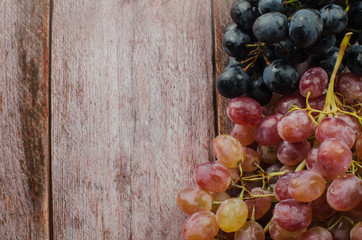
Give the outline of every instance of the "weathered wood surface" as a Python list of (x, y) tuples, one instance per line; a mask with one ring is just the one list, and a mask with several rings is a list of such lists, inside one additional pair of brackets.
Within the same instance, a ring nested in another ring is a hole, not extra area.
[(178, 210), (175, 200), (178, 192), (191, 184), (194, 165), (212, 158), (209, 145), (214, 133), (211, 6), (211, 1), (191, 1), (149, 0), (138, 1), (104, 0), (79, 1), (61, 0), (54, 2), (52, 30), (52, 67), (51, 71), (52, 113), (52, 175), (54, 215), (54, 239), (181, 239), (181, 228), (186, 216)]
[[(230, 8), (235, 0), (213, 0), (214, 27), (215, 43), (215, 72), (216, 78), (221, 72), (225, 66), (228, 58), (226, 53), (222, 50), (221, 45), (222, 39), (226, 25), (232, 22), (230, 15)], [(231, 121), (227, 116), (226, 111), (229, 100), (216, 93), (217, 119), (217, 124), (218, 134), (230, 134), (233, 125)]]
[(48, 121), (49, 117), (48, 96), (49, 22), (49, 0), (18, 1), (8, 0), (1, 0), (0, 6), (0, 136), (0, 239), (49, 239), (49, 210), (48, 206), (49, 190), (49, 142)]

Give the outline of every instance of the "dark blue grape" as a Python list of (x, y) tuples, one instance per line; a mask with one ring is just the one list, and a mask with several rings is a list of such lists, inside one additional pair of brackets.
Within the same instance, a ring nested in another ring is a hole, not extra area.
[(286, 16), (278, 12), (272, 12), (264, 14), (257, 18), (253, 26), (253, 32), (258, 41), (264, 42), (270, 44), (272, 44), (278, 42), (287, 38), (288, 34), (288, 21)]
[(356, 75), (362, 77), (362, 45), (354, 45), (356, 46), (352, 46), (351, 49), (348, 50), (346, 54), (346, 64), (349, 70)]
[(321, 56), (328, 53), (328, 52), (332, 50), (335, 45), (336, 41), (336, 37), (334, 35), (330, 36), (326, 36), (322, 35), (311, 47), (305, 49), (307, 53), (313, 56)]
[(268, 88), (272, 91), (279, 94), (283, 95), (291, 93), (297, 89), (299, 84), (299, 74), (296, 68), (291, 65), (285, 60), (278, 59), (272, 62), (269, 66), (264, 69), (263, 76), (264, 81)]
[(306, 61), (308, 58), (308, 54), (302, 49), (297, 47), (290, 38), (288, 38), (284, 40), (279, 42), (280, 43), (275, 44), (275, 52), (278, 58), (285, 59), (291, 62), (292, 63), (300, 63)]
[(334, 35), (339, 33), (344, 30), (347, 24), (348, 20), (347, 12), (340, 6), (335, 4), (329, 4), (331, 5), (324, 6), (320, 11), (323, 21), (323, 29), (322, 33), (325, 35)]
[(235, 2), (234, 2), (230, 10), (230, 14), (232, 19), (240, 28), (245, 29), (251, 29), (255, 20), (260, 16), (260, 14), (257, 8), (257, 7), (251, 5), (248, 1), (244, 0), (240, 0)]
[(355, 3), (351, 5), (349, 12), (348, 10), (349, 23), (348, 25), (353, 28), (362, 30), (362, 1)]
[(319, 12), (313, 9), (303, 9), (298, 11), (294, 14), (290, 23), (289, 30), (289, 35), (297, 46), (301, 48), (306, 48), (312, 46), (317, 40), (321, 34), (323, 29), (323, 21), (321, 16)]
[[(327, 75), (331, 75), (333, 71), (337, 58), (339, 52), (339, 48), (335, 47), (330, 51), (330, 52), (318, 58), (317, 59), (317, 66), (322, 68), (329, 74)], [(344, 69), (344, 65), (343, 61), (342, 61), (338, 70), (339, 74)]]
[(238, 29), (231, 29), (224, 34), (222, 41), (222, 47), (223, 49), (229, 56), (241, 58), (245, 57), (249, 53), (249, 49), (245, 45), (251, 43), (251, 40), (249, 36), (245, 33)]
[(259, 11), (263, 14), (269, 12), (280, 12), (282, 13), (286, 11), (286, 10), (282, 1), (283, 0), (260, 0), (258, 6)]
[(250, 80), (251, 80), (247, 73), (246, 73), (242, 70), (240, 66), (232, 66), (224, 69), (222, 73), (218, 76), (216, 83), (216, 86), (218, 91), (223, 97), (230, 98), (235, 98), (240, 96), (246, 92), (250, 84)]
[(256, 79), (252, 79), (251, 82), (250, 86), (246, 94), (247, 96), (254, 99), (260, 103), (260, 105), (264, 106), (268, 104), (269, 103), (271, 99), (273, 94), (271, 90), (269, 90), (269, 89), (264, 82), (263, 78), (264, 77), (260, 76)]

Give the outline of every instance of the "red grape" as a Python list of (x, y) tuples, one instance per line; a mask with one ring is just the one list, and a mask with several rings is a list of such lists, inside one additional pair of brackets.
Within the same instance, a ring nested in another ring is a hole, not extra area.
[(300, 237), (302, 233), (306, 231), (306, 229), (304, 229), (300, 231), (292, 231), (294, 232), (288, 231), (280, 227), (276, 222), (277, 221), (272, 221), (269, 227), (269, 231), (270, 235), (273, 240), (300, 240)]
[(178, 194), (177, 199), (177, 204), (180, 209), (187, 214), (191, 215), (197, 212), (202, 211), (210, 211), (212, 207), (212, 196), (207, 192), (195, 186), (196, 187), (190, 187), (183, 190)]
[(329, 206), (326, 195), (327, 193), (327, 188), (322, 195), (317, 199), (309, 203), (309, 204), (312, 209), (312, 216), (320, 219), (326, 219), (334, 215), (336, 212), (334, 209)]
[(250, 148), (246, 147), (244, 149), (246, 153), (246, 158), (244, 162), (242, 164), (242, 168), (243, 172), (253, 172), (259, 168), (255, 165), (258, 164), (260, 165), (260, 157), (258, 153), (254, 150)]
[(325, 189), (325, 181), (322, 176), (318, 173), (310, 170), (304, 170), (296, 173), (291, 177), (288, 187), (288, 191), (290, 195), (296, 200), (300, 202), (310, 202), (319, 198), (323, 193)]
[(319, 67), (313, 67), (304, 72), (304, 73), (300, 79), (299, 86), (299, 91), (302, 96), (307, 97), (308, 92), (310, 92), (310, 94), (309, 98), (311, 99), (319, 97), (323, 93), (327, 86), (328, 82), (328, 75), (325, 70)]
[(255, 130), (256, 126), (242, 125), (235, 124), (230, 135), (237, 139), (243, 146), (247, 146), (255, 142), (254, 135)]
[(285, 95), (278, 99), (277, 103), (275, 105), (275, 113), (279, 113), (284, 115), (288, 113), (288, 111), (292, 109), (295, 106), (297, 106), (301, 108), (305, 108), (306, 106), (306, 102), (304, 98), (299, 94), (288, 94), (290, 95)]
[(215, 192), (222, 192), (226, 190), (229, 186), (231, 182), (231, 178), (229, 170), (227, 168), (220, 164), (215, 162), (205, 162), (207, 163), (198, 164), (195, 168), (194, 174), (196, 183), (199, 187), (208, 191)]
[(289, 183), (292, 177), (295, 173), (293, 172), (288, 172), (279, 178), (274, 187), (274, 193), (277, 200), (280, 201), (292, 198), (288, 190)]
[(362, 135), (361, 135), (357, 138), (356, 145), (356, 151), (357, 155), (361, 160), (362, 158)]
[(335, 138), (335, 139), (345, 143), (346, 143), (351, 149), (354, 144), (356, 135), (355, 137), (354, 131), (342, 120), (337, 118), (329, 117), (325, 117), (320, 123), (316, 130), (316, 136), (319, 142), (321, 143), (326, 140), (331, 138)]
[(259, 121), (261, 117), (262, 113), (262, 108), (260, 104), (255, 100), (251, 98), (245, 97), (239, 97), (231, 100), (228, 105), (227, 110), (227, 114), (232, 121), (237, 124), (243, 125), (256, 125)]
[(345, 102), (348, 104), (353, 104), (357, 103), (354, 101), (358, 100), (361, 101), (362, 99), (362, 82), (361, 77), (357, 77), (359, 76), (352, 74), (354, 73), (347, 72), (349, 73), (343, 73), (339, 75), (336, 87), (338, 93), (342, 94), (344, 97)]
[(308, 204), (299, 202), (293, 199), (286, 199), (288, 200), (283, 200), (279, 202), (279, 203), (275, 205), (273, 213), (274, 219), (279, 226), (284, 229), (291, 232), (296, 231), (300, 231), (308, 227), (312, 220), (312, 210)]
[(300, 240), (333, 240), (332, 235), (327, 229), (320, 227), (315, 227), (311, 229), (310, 229), (302, 234), (300, 237)]
[(268, 146), (274, 145), (277, 144), (282, 141), (278, 133), (277, 126), (278, 123), (282, 115), (277, 113), (269, 116), (267, 116), (262, 119), (261, 120), (256, 127), (254, 135), (256, 142), (261, 145)]
[(360, 221), (351, 229), (350, 236), (351, 240), (361, 240), (362, 238), (362, 221)]
[(257, 151), (262, 161), (266, 163), (271, 164), (278, 162), (277, 153), (278, 145), (269, 146), (265, 146), (259, 145), (258, 144)]
[(202, 211), (196, 213), (188, 218), (185, 222), (183, 226), (183, 231), (182, 231), (184, 239), (187, 240), (209, 240), (216, 236), (219, 230), (219, 228), (216, 222), (216, 218), (214, 213), (207, 211)]
[[(271, 197), (258, 197), (252, 200), (245, 200), (246, 205), (247, 203), (248, 211), (248, 218), (252, 218), (253, 204), (252, 202), (254, 202), (255, 212), (254, 211), (254, 216), (255, 220), (257, 220), (264, 216), (268, 211), (270, 209), (271, 205), (272, 202)], [(258, 187), (251, 190), (251, 193), (253, 196), (264, 195), (270, 194), (271, 193), (265, 190), (264, 190), (259, 187)]]
[(301, 142), (305, 140), (309, 137), (313, 135), (315, 128), (315, 126), (312, 120), (306, 111), (302, 110), (298, 110), (287, 113), (284, 117), (280, 118), (282, 119), (278, 122), (278, 132), (281, 138), (286, 141), (295, 143), (297, 142)]
[(304, 160), (311, 149), (311, 144), (307, 141), (305, 141), (297, 143), (292, 143), (284, 141), (279, 145), (278, 149), (277, 156), (280, 162), (288, 166), (294, 166), (298, 164)]
[(333, 181), (329, 187), (327, 193), (327, 201), (330, 206), (334, 209), (338, 211), (348, 211), (354, 208), (359, 205), (362, 200), (362, 180), (356, 176), (351, 174), (345, 174), (340, 176), (333, 180)]
[(323, 177), (327, 180), (333, 179), (337, 176), (345, 172), (350, 167), (352, 160), (352, 153), (350, 149), (346, 144), (335, 139), (328, 139), (321, 143), (318, 152), (318, 160), (321, 168), (323, 172)]
[(250, 221), (247, 221), (240, 229), (235, 232), (235, 236), (234, 240), (265, 240), (265, 236), (264, 231), (262, 227), (259, 223)]

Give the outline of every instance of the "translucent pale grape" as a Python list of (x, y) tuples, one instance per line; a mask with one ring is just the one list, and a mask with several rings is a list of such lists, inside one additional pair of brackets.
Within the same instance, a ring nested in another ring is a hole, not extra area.
[(220, 206), (216, 213), (216, 219), (217, 223), (220, 228), (221, 229), (226, 232), (232, 232), (236, 231), (244, 225), (247, 219), (248, 213), (248, 209), (246, 204), (242, 199), (238, 198), (232, 198), (223, 202)]
[(323, 177), (319, 173), (309, 170), (304, 170), (296, 173), (292, 176), (289, 182), (288, 191), (291, 197), (300, 202), (310, 202), (319, 198), (323, 193), (325, 189), (325, 181)]
[(234, 168), (238, 167), (238, 163), (242, 163), (245, 159), (246, 155), (243, 147), (238, 140), (229, 135), (223, 134), (225, 135), (220, 135), (216, 137), (213, 141), (213, 151), (215, 156), (218, 160), (219, 163), (229, 168)]
[(241, 125), (235, 124), (230, 135), (237, 139), (243, 146), (247, 146), (255, 142), (254, 135), (255, 130), (256, 126), (245, 125)]

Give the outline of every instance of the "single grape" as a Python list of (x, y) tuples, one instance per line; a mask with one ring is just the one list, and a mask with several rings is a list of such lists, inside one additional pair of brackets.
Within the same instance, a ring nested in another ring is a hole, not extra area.
[[(254, 216), (255, 220), (257, 220), (261, 218), (267, 213), (271, 206), (272, 201), (271, 197), (258, 197), (252, 200), (245, 200), (246, 205), (247, 203), (248, 211), (248, 216), (249, 220), (252, 216), (253, 208), (253, 202), (254, 204), (255, 209)], [(249, 192), (254, 196), (267, 195), (271, 193), (259, 187), (256, 188), (254, 188)]]
[(224, 192), (229, 186), (231, 182), (231, 178), (230, 173), (227, 168), (220, 164), (215, 162), (208, 162), (196, 165), (194, 173), (195, 181), (196, 183), (199, 187), (208, 191), (215, 192)]
[(261, 145), (267, 146), (271, 146), (280, 143), (282, 140), (278, 134), (277, 125), (282, 116), (283, 115), (282, 114), (277, 114), (279, 113), (268, 116), (267, 116), (261, 119), (256, 128), (254, 133), (254, 137), (257, 143)]
[(240, 229), (235, 232), (235, 236), (234, 240), (265, 240), (265, 236), (263, 228), (260, 224), (256, 222), (248, 221)]
[(177, 199), (177, 204), (180, 209), (185, 213), (191, 215), (197, 212), (202, 211), (210, 211), (212, 207), (212, 196), (207, 192), (195, 186), (196, 187), (190, 187), (183, 190), (178, 194)]
[(258, 168), (256, 164), (260, 165), (260, 157), (258, 153), (254, 150), (250, 148), (246, 147), (244, 148), (246, 155), (245, 161), (242, 164), (242, 171), (245, 172), (251, 172), (249, 173), (256, 171)]
[(346, 144), (335, 139), (328, 139), (323, 141), (320, 146), (318, 152), (318, 161), (321, 168), (324, 174), (322, 174), (325, 179), (328, 180), (334, 179), (337, 176), (346, 172), (346, 170), (350, 167), (352, 160), (352, 153), (350, 149)]
[(284, 229), (279, 226), (276, 222), (277, 221), (272, 221), (269, 227), (269, 231), (270, 235), (273, 240), (300, 240), (300, 237), (302, 233), (306, 231), (306, 229), (304, 229), (300, 231), (295, 231), (291, 232)]
[(285, 95), (278, 99), (278, 100), (275, 105), (275, 112), (278, 113), (285, 115), (286, 114), (294, 107), (297, 106), (301, 108), (305, 108), (306, 106), (306, 102), (304, 98), (299, 94), (287, 94), (289, 95)]
[(347, 219), (346, 218), (342, 218), (342, 220), (337, 223), (330, 231), (334, 240), (349, 240), (350, 238), (350, 232), (353, 226), (351, 222)]
[(238, 27), (236, 23), (232, 22), (228, 24), (225, 28), (224, 33), (228, 32), (230, 30), (234, 30), (238, 28), (236, 27)]
[(327, 193), (327, 200), (329, 205), (334, 209), (338, 211), (348, 211), (359, 205), (362, 200), (362, 180), (356, 176), (351, 174), (344, 174), (334, 179), (332, 183), (329, 187)]
[(346, 144), (350, 147), (351, 149), (354, 144), (355, 140), (355, 135), (352, 129), (342, 120), (337, 118), (331, 117), (325, 117), (320, 123), (317, 128), (315, 133), (316, 137), (320, 143), (324, 142), (325, 140), (333, 138)]
[(299, 74), (296, 68), (289, 64), (289, 62), (285, 60), (277, 59), (272, 62), (269, 66), (264, 69), (263, 76), (264, 81), (270, 90), (276, 93), (284, 95), (291, 93), (298, 88), (299, 80)]
[(362, 221), (360, 221), (351, 229), (350, 236), (351, 240), (361, 240), (362, 238)]
[(241, 30), (237, 29), (231, 29), (224, 34), (222, 40), (222, 47), (225, 52), (230, 56), (232, 57), (241, 58), (246, 57), (249, 52), (249, 50), (246, 46), (246, 44), (250, 44), (251, 40), (248, 34), (247, 34)]
[(279, 226), (284, 229), (288, 231), (300, 231), (308, 227), (312, 220), (312, 210), (308, 204), (299, 202), (293, 199), (286, 199), (288, 200), (283, 200), (279, 202), (279, 203), (275, 205), (273, 213), (274, 219)]
[(302, 96), (307, 97), (308, 93), (309, 91), (310, 93), (309, 99), (311, 99), (316, 98), (322, 95), (327, 86), (328, 82), (328, 75), (322, 68), (318, 67), (314, 67), (309, 69), (302, 75), (302, 76), (299, 83), (299, 91)]
[(292, 198), (288, 190), (289, 183), (292, 177), (295, 173), (293, 172), (288, 172), (279, 178), (274, 187), (274, 193), (277, 200), (280, 201)]
[(262, 113), (262, 108), (260, 104), (255, 100), (247, 97), (239, 97), (231, 100), (228, 105), (227, 110), (227, 114), (232, 121), (237, 124), (244, 125), (256, 125), (259, 121), (261, 117)]
[(294, 14), (290, 22), (289, 29), (289, 35), (297, 46), (301, 48), (306, 48), (312, 46), (317, 40), (321, 34), (323, 29), (323, 20), (319, 12), (313, 9), (301, 9)]
[(259, 42), (264, 42), (268, 44), (272, 44), (278, 42), (287, 38), (288, 34), (288, 20), (286, 16), (281, 13), (277, 12), (270, 12), (262, 15), (258, 17), (255, 21), (253, 25), (253, 33)]
[(313, 135), (315, 128), (315, 126), (311, 118), (306, 111), (302, 110), (296, 110), (285, 114), (278, 123), (277, 127), (279, 135), (283, 140), (294, 143), (301, 142), (305, 140), (309, 137)]
[(243, 146), (247, 146), (251, 144), (255, 141), (254, 136), (254, 134), (256, 126), (245, 125), (241, 125), (235, 124), (230, 135), (238, 140)]
[(282, 1), (280, 0), (260, 0), (258, 4), (258, 8), (261, 13), (264, 14), (270, 12), (281, 12), (281, 13), (285, 12), (286, 9), (285, 8)]
[[(317, 65), (317, 66), (322, 68), (329, 74), (327, 75), (331, 75), (333, 71), (337, 58), (339, 52), (339, 48), (335, 47), (332, 50), (327, 53), (316, 59)], [(342, 61), (338, 69), (338, 73), (340, 73), (344, 68), (345, 67)]]
[(183, 227), (182, 233), (185, 240), (209, 240), (216, 236), (219, 230), (219, 228), (216, 222), (216, 218), (214, 213), (207, 211), (202, 211), (194, 214), (187, 219), (184, 224)]
[(215, 156), (218, 160), (219, 163), (229, 168), (234, 168), (238, 167), (238, 164), (243, 162), (245, 159), (246, 155), (243, 147), (238, 140), (233, 137), (229, 135), (224, 134), (216, 137), (213, 141), (213, 151)]
[(278, 145), (268, 146), (258, 145), (257, 150), (258, 153), (261, 159), (261, 161), (266, 163), (271, 164), (278, 162), (277, 153)]
[[(228, 199), (230, 199), (230, 195), (228, 193), (224, 192), (220, 192), (216, 193), (211, 193), (212, 199), (213, 201), (222, 202)], [(219, 208), (220, 204), (215, 204), (213, 205), (212, 206), (211, 212), (216, 213), (217, 209)]]
[(324, 6), (320, 11), (323, 21), (323, 32), (321, 32), (325, 35), (334, 35), (339, 33), (344, 30), (347, 24), (348, 20), (347, 12), (341, 6), (334, 4), (329, 4), (331, 5)]
[(327, 193), (327, 189), (325, 189), (324, 193), (317, 199), (309, 203), (310, 206), (312, 210), (312, 214), (314, 218), (315, 217), (321, 219), (326, 219), (334, 215), (336, 212), (334, 209), (329, 206), (326, 195)]
[(326, 184), (324, 179), (321, 175), (316, 172), (309, 170), (304, 170), (296, 173), (292, 176), (289, 182), (288, 189), (289, 194), (296, 200), (300, 202), (310, 202), (319, 198), (323, 193), (325, 189)]
[(360, 45), (354, 45), (347, 51), (346, 56), (346, 64), (349, 70), (356, 75), (361, 77), (362, 75), (362, 46)]
[(292, 143), (285, 141), (284, 141), (279, 145), (278, 149), (277, 156), (280, 162), (288, 166), (294, 166), (298, 164), (304, 160), (307, 156), (311, 149), (311, 144), (307, 141), (305, 141), (297, 143)]
[(305, 49), (305, 50), (309, 55), (316, 56), (320, 56), (324, 55), (328, 53), (332, 50), (336, 43), (336, 38), (334, 35), (330, 36), (327, 36), (321, 35), (313, 45)]
[(255, 21), (260, 15), (260, 14), (257, 8), (249, 3), (248, 1), (244, 0), (235, 1), (230, 10), (230, 13), (231, 17), (235, 23), (237, 23), (239, 27), (247, 30), (252, 28), (253, 24)]
[(311, 229), (310, 229), (302, 234), (300, 237), (301, 240), (333, 240), (332, 235), (327, 229), (320, 227), (315, 227)]
[(259, 102), (261, 106), (264, 106), (268, 104), (272, 98), (272, 92), (266, 85), (261, 75), (256, 80), (252, 80), (249, 86), (249, 88), (246, 94), (247, 96)]
[(301, 63), (307, 60), (308, 58), (308, 54), (303, 50), (305, 49), (298, 48), (290, 38), (287, 38), (275, 44), (275, 52), (278, 57), (278, 58), (287, 60), (288, 61), (294, 64), (295, 63)]
[(339, 114), (335, 115), (337, 118), (343, 120), (352, 130), (356, 138), (361, 134), (362, 134), (362, 126), (358, 119), (356, 117), (343, 113), (337, 113)]
[(234, 232), (241, 228), (245, 223), (247, 219), (248, 213), (248, 209), (246, 204), (242, 199), (238, 198), (230, 198), (222, 203), (218, 209), (216, 213), (216, 219), (217, 223), (220, 228), (221, 229), (226, 232)]
[(240, 66), (234, 66), (226, 68), (225, 68), (218, 77), (216, 81), (216, 86), (219, 93), (224, 97), (229, 98), (233, 98), (238, 97), (245, 93), (249, 87), (250, 83), (251, 83), (251, 79), (246, 72), (244, 72)]

